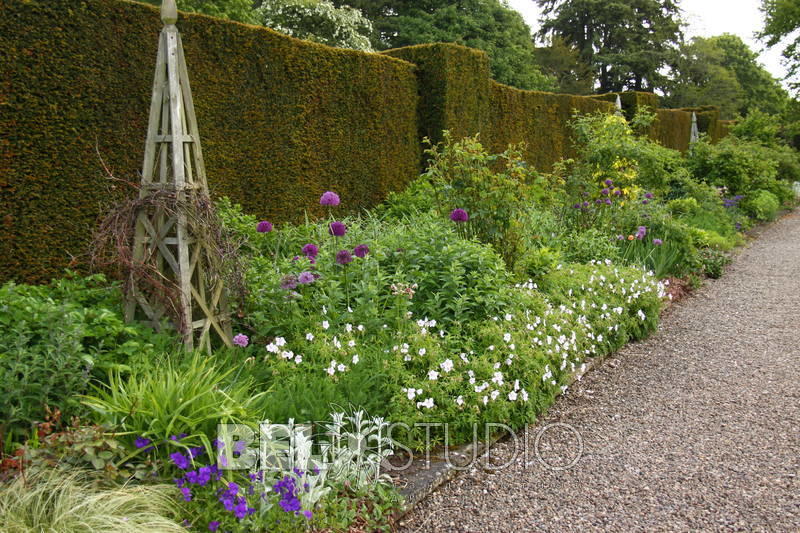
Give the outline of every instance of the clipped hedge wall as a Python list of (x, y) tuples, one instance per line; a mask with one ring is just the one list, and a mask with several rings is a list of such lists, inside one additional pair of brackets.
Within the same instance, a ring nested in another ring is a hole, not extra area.
[[(418, 171), (421, 154), (417, 126), (418, 87), (413, 65), (387, 56), (331, 48), (287, 37), (272, 31), (197, 15), (182, 14), (179, 19), (212, 194), (229, 196), (249, 212), (278, 222), (298, 220), (306, 207), (313, 209), (322, 190), (337, 189), (348, 209), (367, 207), (381, 201), (389, 191), (401, 189)], [(137, 181), (142, 159), (160, 23), (158, 9), (141, 4), (112, 0), (6, 0), (0, 3), (0, 144), (0, 280), (42, 281), (60, 274), (72, 256), (84, 252), (96, 220), (109, 201), (130, 190), (106, 179), (98, 153), (117, 177)]]
[(536, 168), (543, 171), (550, 171), (553, 164), (563, 157), (572, 157), (576, 155), (572, 142), (572, 133), (568, 124), (576, 110), (581, 113), (591, 113), (599, 111), (613, 112), (615, 104), (588, 97), (521, 90), (497, 83), (492, 81), (490, 103), (490, 123), (487, 146), (495, 153), (504, 151), (510, 143), (526, 142), (526, 158)]
[(691, 113), (685, 111), (670, 109), (658, 109), (656, 112), (656, 118), (651, 135), (652, 138), (663, 146), (682, 151), (688, 150), (691, 136)]
[(491, 74), (488, 55), (482, 51), (454, 44), (435, 43), (392, 49), (382, 53), (417, 64), (420, 96), (418, 115), (420, 138), (427, 137), (437, 143), (442, 139), (442, 130), (450, 130), (455, 139), (485, 132), (489, 121)]
[(707, 134), (711, 142), (716, 142), (723, 138), (727, 132), (723, 130), (720, 118), (720, 109), (716, 106), (709, 105), (704, 106), (681, 108), (681, 110), (691, 113), (696, 112), (698, 128), (699, 132)]
[(623, 114), (627, 120), (631, 120), (640, 109), (648, 108), (650, 112), (655, 112), (659, 106), (659, 97), (653, 93), (634, 91), (610, 93), (594, 96), (594, 98), (610, 102), (615, 104), (618, 95), (621, 101)]

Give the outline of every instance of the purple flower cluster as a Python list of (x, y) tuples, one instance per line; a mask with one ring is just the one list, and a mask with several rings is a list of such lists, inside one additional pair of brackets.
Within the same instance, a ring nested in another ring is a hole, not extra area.
[(338, 206), (340, 203), (340, 198), (338, 194), (331, 191), (327, 191), (322, 194), (319, 201), (320, 205), (325, 206)]
[(250, 515), (255, 513), (256, 509), (248, 506), (247, 500), (245, 494), (239, 495), (240, 487), (235, 482), (230, 482), (227, 489), (221, 489), (218, 493), (218, 499), (226, 510), (233, 513), (236, 518), (241, 520)]
[(273, 225), (270, 221), (262, 220), (264, 221), (260, 221), (257, 225), (257, 231), (260, 233), (268, 233), (272, 231), (273, 229)]
[(739, 203), (744, 197), (743, 195), (737, 195), (730, 198), (723, 198), (723, 206), (726, 208), (733, 208), (737, 207)]
[(639, 240), (641, 240), (646, 236), (647, 232), (647, 228), (644, 226), (639, 226), (636, 235), (635, 233), (635, 238)]
[(347, 228), (345, 224), (339, 221), (335, 221), (330, 224), (329, 231), (330, 234), (336, 237), (341, 237), (345, 235), (347, 231)]
[(353, 258), (351, 252), (348, 250), (340, 250), (336, 255), (335, 259), (337, 264), (342, 265), (346, 265), (352, 262)]
[(365, 244), (361, 244), (355, 247), (353, 252), (356, 257), (360, 258), (364, 258), (370, 252), (369, 247)]
[(319, 250), (317, 246), (311, 243), (302, 246), (302, 252), (305, 256), (311, 260), (312, 264), (314, 263), (318, 254)]
[[(280, 495), (279, 506), (286, 512), (293, 513), (296, 515), (302, 514), (308, 519), (312, 519), (312, 512), (309, 510), (302, 511), (302, 505), (298, 496), (297, 478), (288, 475), (285, 476), (273, 486), (273, 490)], [(295, 469), (295, 474), (300, 478), (305, 474), (301, 471)], [(303, 487), (307, 492), (309, 489), (309, 483), (304, 483)]]
[(459, 223), (466, 222), (469, 220), (469, 216), (466, 210), (459, 208), (452, 210), (450, 217), (451, 221)]
[(235, 346), (243, 347), (243, 348), (248, 346), (249, 342), (249, 337), (246, 335), (240, 333), (234, 336), (232, 341)]

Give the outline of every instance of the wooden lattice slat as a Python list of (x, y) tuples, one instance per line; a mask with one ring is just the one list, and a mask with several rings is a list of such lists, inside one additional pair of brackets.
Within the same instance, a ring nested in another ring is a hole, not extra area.
[[(180, 35), (176, 27), (177, 15), (175, 0), (163, 0), (161, 8), (161, 17), (164, 24), (159, 41), (141, 180), (140, 198), (145, 199), (154, 194), (166, 195), (173, 199), (176, 209), (168, 210), (160, 207), (144, 208), (138, 214), (135, 228), (133, 258), (135, 264), (155, 264), (166, 285), (174, 287), (177, 294), (175, 301), (176, 321), (186, 347), (211, 351), (213, 333), (225, 344), (231, 346), (232, 338), (223, 282), (219, 275), (211, 277), (208, 273), (217, 268), (219, 259), (207, 243), (192, 234), (186, 211), (209, 197), (199, 132)], [(126, 319), (135, 320), (138, 310), (156, 329), (167, 312), (162, 294), (152, 294), (139, 285), (133, 271), (125, 308)]]

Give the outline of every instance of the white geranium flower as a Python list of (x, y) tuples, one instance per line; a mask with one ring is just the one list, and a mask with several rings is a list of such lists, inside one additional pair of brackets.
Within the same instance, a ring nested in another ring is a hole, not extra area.
[(427, 399), (421, 402), (417, 402), (417, 407), (420, 408), (424, 408), (431, 409), (435, 406), (433, 398), (427, 398)]
[(447, 359), (442, 363), (440, 365), (441, 369), (446, 373), (452, 371), (454, 367), (453, 361), (451, 359)]
[(434, 370), (430, 370), (427, 375), (428, 379), (432, 381), (434, 381), (438, 380), (439, 374), (440, 373)]
[(329, 329), (330, 325), (328, 321), (326, 320), (325, 319), (322, 323), (322, 328), (325, 330)]
[(464, 403), (463, 395), (462, 397), (461, 395), (456, 398), (455, 402), (458, 406), (462, 406)]
[(360, 360), (360, 359), (358, 354), (354, 354), (352, 358), (352, 363), (354, 364), (358, 364)]
[(508, 399), (511, 401), (516, 401), (517, 397), (517, 393), (514, 391), (512, 391), (508, 393)]
[(311, 334), (310, 332), (306, 334), (306, 340), (309, 341), (309, 342), (314, 340), (314, 336), (312, 332)]
[(286, 340), (282, 337), (277, 337), (274, 342), (276, 346), (281, 347), (286, 345)]

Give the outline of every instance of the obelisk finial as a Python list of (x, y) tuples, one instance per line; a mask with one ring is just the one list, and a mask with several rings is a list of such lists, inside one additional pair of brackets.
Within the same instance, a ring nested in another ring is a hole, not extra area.
[(173, 25), (177, 22), (178, 16), (176, 2), (175, 0), (162, 0), (161, 9), (161, 16), (162, 22), (166, 25)]

